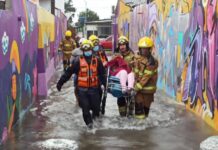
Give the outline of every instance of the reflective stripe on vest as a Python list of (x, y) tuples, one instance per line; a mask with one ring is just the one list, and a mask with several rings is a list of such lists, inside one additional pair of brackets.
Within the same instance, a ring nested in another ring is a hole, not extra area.
[(148, 87), (144, 87), (143, 90), (148, 90), (149, 91), (156, 90), (156, 86), (146, 86)]
[(135, 68), (134, 71), (134, 73), (138, 73), (139, 71), (139, 69)]
[(72, 54), (72, 52), (70, 51), (63, 51), (64, 54)]
[(89, 88), (90, 87), (97, 87), (98, 85), (97, 67), (98, 66), (97, 62), (98, 62), (96, 57), (92, 57), (91, 63), (89, 66), (84, 57), (80, 57), (80, 69), (78, 77), (78, 86), (81, 87)]
[(144, 74), (152, 75), (158, 72), (157, 71), (157, 70), (152, 71), (145, 69), (144, 72)]

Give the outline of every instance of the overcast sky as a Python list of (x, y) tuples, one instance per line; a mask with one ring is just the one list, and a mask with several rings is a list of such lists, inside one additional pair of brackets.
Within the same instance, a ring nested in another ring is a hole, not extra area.
[[(113, 4), (115, 7), (117, 3), (117, 0), (73, 0), (73, 5), (76, 9), (76, 13), (74, 18), (74, 22), (77, 22), (78, 20), (78, 16), (79, 12), (87, 10), (86, 9), (86, 3), (84, 2), (87, 2), (87, 8), (91, 10), (96, 12), (100, 18), (101, 19), (107, 19), (111, 17), (112, 12), (112, 8)], [(64, 0), (66, 1), (68, 0)]]

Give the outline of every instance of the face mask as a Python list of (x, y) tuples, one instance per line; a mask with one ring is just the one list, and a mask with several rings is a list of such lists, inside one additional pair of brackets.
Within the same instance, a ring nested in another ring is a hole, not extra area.
[(88, 57), (92, 55), (92, 51), (88, 51), (84, 52), (84, 55)]
[(99, 46), (96, 46), (92, 49), (96, 52), (99, 51)]

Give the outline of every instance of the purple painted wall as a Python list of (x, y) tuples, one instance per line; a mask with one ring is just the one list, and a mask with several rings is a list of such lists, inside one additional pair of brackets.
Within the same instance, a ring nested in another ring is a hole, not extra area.
[[(37, 60), (44, 58), (38, 52), (38, 37), (37, 6), (28, 1), (24, 0), (12, 0), (12, 8), (9, 10), (0, 10), (0, 18), (4, 18), (0, 20), (0, 38), (1, 42), (0, 49), (0, 112), (0, 143), (4, 141), (9, 133), (10, 133), (13, 126), (25, 113), (31, 106), (35, 99), (38, 93), (37, 89), (38, 89), (37, 81), (39, 77), (38, 76), (38, 71), (42, 71), (37, 67)], [(53, 43), (50, 44), (51, 53), (50, 57), (55, 58), (57, 53), (56, 52), (57, 44), (60, 40), (62, 36), (61, 32), (63, 32), (66, 28), (66, 17), (62, 15), (62, 18), (56, 18), (56, 24), (60, 23), (59, 28), (56, 28), (56, 34), (57, 40)], [(51, 68), (55, 68), (55, 65), (49, 67)], [(64, 22), (61, 25), (62, 20)]]

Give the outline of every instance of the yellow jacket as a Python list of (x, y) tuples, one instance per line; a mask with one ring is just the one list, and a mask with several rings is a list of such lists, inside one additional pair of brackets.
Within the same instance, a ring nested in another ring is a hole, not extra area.
[(61, 41), (59, 46), (59, 50), (62, 50), (64, 54), (69, 55), (71, 55), (73, 50), (74, 48), (75, 50), (76, 45), (75, 41), (73, 39), (67, 40), (65, 39)]
[(156, 85), (158, 77), (158, 61), (152, 56), (148, 59), (139, 55), (137, 55), (136, 54), (135, 59), (132, 63), (133, 65), (133, 69), (135, 76), (135, 89), (136, 91), (140, 91), (144, 93), (155, 93), (156, 91)]

